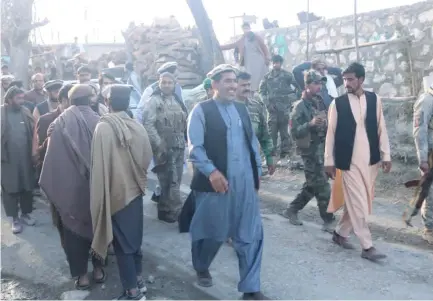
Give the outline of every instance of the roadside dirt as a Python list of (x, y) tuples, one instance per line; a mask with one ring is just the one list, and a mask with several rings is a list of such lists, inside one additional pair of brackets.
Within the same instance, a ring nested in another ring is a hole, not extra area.
[[(403, 185), (406, 181), (419, 178), (420, 176), (416, 166), (407, 164), (397, 163), (393, 163), (392, 171), (388, 174), (384, 174), (380, 171), (377, 179), (375, 189), (375, 197), (388, 199), (392, 203), (397, 202), (401, 202), (405, 204), (413, 197), (414, 190), (405, 188)], [(267, 189), (273, 190), (274, 189), (281, 191), (296, 191), (300, 190), (305, 180), (303, 170), (292, 170), (288, 167), (282, 166), (279, 165), (275, 173), (272, 177), (265, 177)]]

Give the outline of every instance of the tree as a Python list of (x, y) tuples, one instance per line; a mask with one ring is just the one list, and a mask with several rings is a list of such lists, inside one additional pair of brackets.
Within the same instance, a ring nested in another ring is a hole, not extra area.
[(49, 23), (48, 19), (44, 19), (42, 22), (33, 22), (32, 17), (32, 12), (34, 0), (1, 0), (1, 39), (2, 47), (6, 53), (10, 58), (10, 69), (18, 79), (22, 80), (24, 85), (27, 86), (28, 76), (28, 66), (31, 50), (31, 44), (29, 40), (30, 32), (36, 28), (43, 26)]
[(201, 0), (187, 0), (187, 3), (194, 18), (200, 35), (204, 50), (205, 55), (202, 63), (205, 74), (215, 66), (224, 63), (224, 57), (220, 48), (220, 45), (217, 39), (212, 25), (205, 8)]

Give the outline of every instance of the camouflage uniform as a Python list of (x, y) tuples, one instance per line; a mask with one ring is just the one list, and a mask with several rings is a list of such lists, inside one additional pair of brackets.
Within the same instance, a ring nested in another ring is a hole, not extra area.
[(272, 148), (272, 140), (269, 131), (267, 121), (267, 111), (265, 106), (260, 100), (254, 99), (249, 99), (246, 104), (253, 127), (255, 133), (257, 137), (260, 144), (261, 149), (265, 156), (267, 165), (273, 165)]
[(148, 133), (154, 155), (155, 166), (153, 170), (157, 175), (161, 189), (161, 194), (158, 203), (158, 218), (165, 220), (175, 221), (182, 205), (180, 194), (180, 187), (183, 171), (185, 144), (185, 133), (187, 125), (187, 117), (186, 108), (172, 96), (165, 97), (158, 93), (151, 97), (145, 105), (143, 116), (143, 124)]
[[(433, 84), (428, 93), (423, 94), (416, 102), (414, 105), (413, 122), (413, 134), (419, 163), (428, 162), (428, 153), (433, 150)], [(433, 244), (433, 185), (430, 189), (427, 199), (424, 201), (421, 213), (423, 222), (425, 229), (424, 238)]]
[[(293, 224), (303, 225), (297, 218), (297, 212), (303, 209), (312, 198), (316, 197), (319, 209), (320, 215), (326, 225), (331, 223), (334, 219), (333, 214), (327, 213), (327, 209), (330, 198), (330, 186), (324, 168), (324, 154), (327, 125), (320, 127), (310, 127), (309, 122), (316, 116), (321, 115), (326, 117), (326, 107), (322, 98), (317, 94), (310, 99), (306, 99), (304, 94), (301, 99), (294, 104), (291, 114), (291, 134), (296, 143), (297, 149), (302, 158), (304, 166), (304, 171), (306, 180), (300, 192), (286, 210), (284, 215), (290, 219)], [(319, 80), (323, 77), (311, 70), (306, 77), (306, 80), (315, 81)]]
[(280, 156), (289, 155), (291, 144), (290, 136), (288, 130), (290, 109), (293, 101), (294, 101), (298, 98), (295, 91), (297, 86), (292, 74), (285, 70), (272, 70), (266, 74), (264, 78), (260, 84), (259, 91), (260, 96), (268, 111), (268, 123), (273, 143), (273, 155), (277, 154), (276, 151), (278, 136), (280, 132), (281, 146)]

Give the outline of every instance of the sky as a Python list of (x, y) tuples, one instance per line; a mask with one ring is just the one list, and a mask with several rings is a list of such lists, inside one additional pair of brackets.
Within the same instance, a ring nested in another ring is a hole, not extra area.
[[(123, 0), (117, 1), (99, 0), (35, 0), (35, 18), (41, 20), (47, 17), (51, 23), (33, 33), (37, 42), (42, 44), (63, 43), (72, 43), (76, 35), (82, 44), (87, 33), (89, 42), (124, 42), (120, 31), (126, 28), (131, 21), (150, 25), (155, 18), (162, 18), (174, 15), (182, 26), (194, 26), (194, 20), (185, 0)], [(307, 10), (307, 0), (202, 0), (213, 23), (215, 32), (221, 44), (228, 41), (234, 35), (234, 25), (231, 16), (248, 15), (255, 15), (259, 18), (257, 24), (252, 26), (253, 30), (262, 30), (262, 18), (267, 18), (271, 21), (278, 20), (280, 27), (285, 27), (299, 24), (296, 13)], [(354, 0), (310, 0), (310, 11), (327, 19), (354, 14)], [(422, 2), (422, 0), (358, 0), (357, 9), (359, 13)], [(235, 23), (236, 35), (240, 33), (241, 20)], [(87, 22), (85, 16), (84, 10), (87, 10)]]

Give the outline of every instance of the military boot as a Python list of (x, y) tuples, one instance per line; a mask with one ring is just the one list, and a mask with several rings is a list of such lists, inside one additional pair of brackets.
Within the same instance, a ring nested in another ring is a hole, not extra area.
[(348, 239), (340, 235), (335, 231), (333, 232), (333, 236), (332, 238), (333, 242), (345, 249), (354, 249), (355, 247), (351, 244), (348, 241)]
[(165, 222), (170, 223), (174, 223), (178, 221), (178, 219), (177, 215), (170, 212), (162, 211), (158, 211), (158, 219)]
[[(322, 227), (322, 231), (332, 234), (334, 233), (336, 221), (335, 223), (335, 216), (331, 214), (328, 213), (324, 214), (321, 213), (322, 217), (323, 220), (324, 218), (324, 223)], [(326, 216), (323, 216), (324, 215)]]
[(333, 234), (335, 228), (335, 224), (334, 221), (328, 221), (324, 222), (324, 223), (322, 227), (322, 231), (332, 234)]
[(372, 248), (362, 250), (361, 257), (363, 258), (371, 261), (375, 261), (386, 258), (387, 257), (386, 255), (379, 252), (373, 247), (370, 247)]
[(199, 286), (205, 287), (209, 287), (213, 286), (213, 282), (212, 277), (208, 269), (207, 271), (200, 272), (196, 271), (197, 277), (197, 282)]
[(433, 245), (433, 230), (431, 230), (425, 229), (422, 235), (422, 238), (428, 243)]
[(285, 209), (281, 215), (286, 218), (289, 219), (289, 222), (294, 225), (301, 226), (299, 225), (303, 225), (302, 221), (299, 220), (298, 216), (298, 212), (293, 209), (289, 207), (290, 208)]
[(156, 203), (160, 202), (159, 201), (159, 197), (161, 196), (155, 194), (155, 192), (154, 192), (151, 198), (152, 201)]

